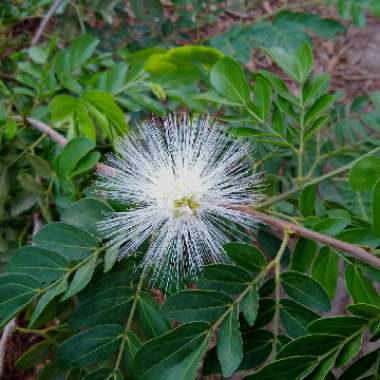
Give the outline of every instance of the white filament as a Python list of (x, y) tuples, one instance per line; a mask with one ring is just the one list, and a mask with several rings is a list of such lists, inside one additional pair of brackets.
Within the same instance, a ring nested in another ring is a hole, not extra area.
[(239, 207), (255, 204), (259, 196), (254, 188), (260, 183), (258, 177), (252, 173), (252, 153), (249, 145), (240, 140), (233, 139), (206, 118), (199, 118), (191, 120), (187, 117), (166, 117), (160, 127), (153, 121), (144, 123), (138, 132), (131, 133), (116, 144), (116, 155), (109, 156), (107, 164), (113, 168), (112, 173), (99, 173), (98, 188), (106, 198), (115, 200), (130, 207), (129, 211), (109, 213), (99, 225), (100, 230), (108, 240), (106, 244), (107, 248), (119, 250), (119, 258), (134, 252), (149, 239), (150, 243), (143, 264), (144, 271), (152, 273), (152, 284), (166, 287), (173, 283), (198, 274), (204, 264), (228, 260), (222, 246), (233, 237), (239, 237), (245, 234), (244, 230), (252, 230), (257, 222), (249, 215), (239, 209)]

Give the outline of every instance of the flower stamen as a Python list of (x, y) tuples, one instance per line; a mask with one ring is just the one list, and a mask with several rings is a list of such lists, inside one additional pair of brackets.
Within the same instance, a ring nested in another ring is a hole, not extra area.
[(232, 237), (238, 239), (248, 231), (254, 229), (257, 222), (242, 210), (242, 206), (254, 205), (259, 195), (253, 190), (261, 180), (252, 173), (252, 152), (249, 145), (242, 140), (233, 139), (207, 118), (169, 117), (164, 119), (162, 127), (158, 127), (153, 120), (144, 124), (139, 132), (131, 133), (117, 144), (116, 148), (118, 156), (112, 156), (107, 163), (113, 168), (112, 173), (99, 173), (98, 189), (107, 197), (127, 206), (127, 212), (112, 212), (97, 226), (107, 240), (106, 246), (111, 250), (118, 250), (121, 257), (137, 251), (144, 242), (150, 242), (142, 265), (145, 272), (153, 273), (151, 284), (166, 289), (186, 279), (194, 278), (202, 269), (203, 265), (216, 262), (227, 262), (228, 258), (223, 247)]

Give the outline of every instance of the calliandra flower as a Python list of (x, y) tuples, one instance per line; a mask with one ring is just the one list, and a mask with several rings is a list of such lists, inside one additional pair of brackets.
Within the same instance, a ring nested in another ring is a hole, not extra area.
[(150, 273), (152, 284), (165, 287), (174, 282), (178, 285), (183, 279), (194, 278), (205, 264), (229, 261), (222, 246), (233, 238), (237, 239), (254, 229), (257, 222), (248, 213), (244, 212), (242, 206), (254, 205), (259, 197), (256, 187), (260, 184), (259, 176), (252, 174), (252, 150), (249, 144), (241, 140), (233, 138), (221, 130), (219, 126), (208, 118), (196, 118), (168, 116), (159, 127), (154, 120), (143, 123), (137, 132), (132, 132), (116, 144), (116, 154), (108, 157), (108, 164), (113, 170), (99, 173), (98, 190), (107, 198), (130, 207), (126, 212), (110, 212), (99, 225), (99, 229), (107, 240), (106, 248), (119, 251), (119, 259), (136, 251), (144, 242), (149, 241), (149, 247), (142, 264), (143, 270)]

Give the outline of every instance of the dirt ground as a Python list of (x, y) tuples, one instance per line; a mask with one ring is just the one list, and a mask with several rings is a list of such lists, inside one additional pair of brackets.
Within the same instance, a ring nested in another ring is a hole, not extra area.
[[(351, 102), (355, 97), (367, 94), (372, 91), (380, 91), (380, 20), (370, 16), (367, 17), (367, 26), (363, 28), (353, 27), (351, 22), (341, 20), (335, 7), (319, 6), (302, 7), (305, 1), (295, 0), (287, 3), (292, 5), (292, 11), (302, 11), (310, 13), (317, 12), (325, 17), (337, 19), (347, 26), (347, 31), (333, 40), (329, 40), (313, 37), (313, 47), (315, 62), (315, 72), (328, 72), (331, 77), (330, 87), (332, 92), (341, 91), (345, 92), (344, 102)], [(204, 35), (214, 35), (226, 30), (236, 22), (243, 22), (248, 23), (266, 16), (275, 12), (283, 6), (285, 0), (274, 0), (270, 1), (263, 1), (251, 11), (243, 14), (229, 11), (222, 15), (219, 23), (205, 28)], [(277, 71), (268, 58), (255, 55), (247, 67), (253, 70), (263, 68)]]
[[(331, 77), (331, 91), (341, 91), (345, 93), (344, 102), (350, 102), (355, 97), (366, 94), (371, 91), (380, 90), (380, 20), (369, 17), (367, 20), (368, 24), (366, 28), (360, 29), (349, 25), (346, 33), (332, 40), (313, 39), (316, 72), (328, 72)], [(32, 335), (22, 335), (16, 332), (8, 342), (5, 360), (5, 368), (3, 380), (32, 380), (36, 378), (37, 369), (26, 371), (15, 369), (14, 364), (17, 358), (40, 339)], [(271, 13), (284, 3), (280, 0), (264, 1), (251, 12), (244, 14), (240, 14), (233, 11), (227, 11), (220, 18), (218, 23), (204, 27), (200, 33), (195, 34), (202, 39), (226, 30), (236, 22), (249, 22)], [(254, 57), (248, 66), (253, 69), (266, 68), (276, 70), (265, 56)], [(325, 8), (309, 8), (308, 11), (319, 10), (325, 17), (337, 17), (335, 9), (323, 7)], [(28, 26), (32, 29), (37, 28), (39, 24), (34, 21)], [(219, 377), (208, 377), (208, 379), (216, 379)], [(18, 321), (21, 326), (23, 321)]]

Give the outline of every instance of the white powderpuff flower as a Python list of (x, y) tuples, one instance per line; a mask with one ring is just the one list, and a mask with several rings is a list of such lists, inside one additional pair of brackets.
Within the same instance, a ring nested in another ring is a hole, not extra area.
[(244, 206), (254, 205), (260, 197), (257, 188), (260, 184), (259, 176), (252, 173), (253, 153), (249, 144), (239, 139), (234, 139), (208, 118), (196, 118), (167, 116), (159, 127), (155, 120), (145, 122), (137, 132), (132, 132), (116, 144), (116, 155), (109, 155), (107, 163), (113, 170), (99, 173), (97, 188), (106, 198), (114, 200), (129, 207), (125, 212), (110, 212), (99, 224), (99, 230), (107, 240), (106, 247), (112, 250), (117, 250), (120, 258), (137, 251), (144, 242), (149, 241), (149, 246), (142, 264), (143, 270), (151, 275), (151, 284), (165, 288), (178, 285), (183, 279), (195, 278), (205, 264), (229, 261), (222, 245), (233, 239), (238, 239), (255, 229), (257, 221), (244, 211)]

